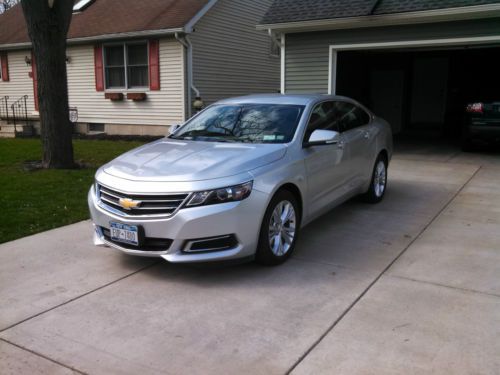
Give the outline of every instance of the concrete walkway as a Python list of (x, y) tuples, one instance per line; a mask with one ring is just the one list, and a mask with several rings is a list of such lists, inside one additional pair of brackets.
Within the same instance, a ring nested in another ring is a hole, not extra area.
[(265, 268), (252, 264), (228, 267), (201, 267), (172, 265), (147, 259), (128, 257), (109, 249), (95, 248), (90, 245), (90, 222), (84, 222), (0, 245), (0, 374), (62, 374), (69, 373), (112, 374), (284, 374), (388, 374), (413, 373), (500, 374), (500, 175), (500, 155), (469, 155), (441, 148), (431, 149), (407, 149), (397, 154), (390, 168), (390, 183), (386, 198), (381, 204), (372, 206), (352, 200), (305, 228), (293, 259), (280, 267)]

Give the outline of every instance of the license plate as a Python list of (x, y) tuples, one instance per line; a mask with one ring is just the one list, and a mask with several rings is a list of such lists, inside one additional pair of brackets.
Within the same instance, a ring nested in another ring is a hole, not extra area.
[(110, 226), (111, 238), (112, 240), (133, 245), (138, 246), (139, 242), (138, 227), (136, 226), (119, 223), (114, 222), (110, 222)]

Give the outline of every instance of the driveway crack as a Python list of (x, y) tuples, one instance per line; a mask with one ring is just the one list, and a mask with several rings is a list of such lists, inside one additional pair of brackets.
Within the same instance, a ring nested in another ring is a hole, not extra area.
[(289, 374), (294, 371), (297, 367), (320, 343), (336, 326), (353, 308), (368, 292), (380, 279), (400, 258), (420, 237), (436, 220), (448, 207), (456, 198), (477, 174), (481, 170), (482, 166), (479, 166), (470, 177), (432, 218), (403, 249), (381, 272), (367, 287), (326, 330), (293, 364), (285, 374)]
[[(68, 304), (72, 302), (80, 299), (88, 295), (107, 287), (125, 279), (145, 270), (151, 268), (159, 263), (161, 261), (158, 261), (151, 264), (141, 268), (133, 272), (96, 288), (77, 296), (66, 301), (29, 317), (4, 328), (0, 330), (0, 334), (8, 330), (17, 326), (40, 316), (46, 313)], [(3, 339), (0, 337), (1, 340), (5, 340)]]
[(59, 366), (63, 367), (79, 374), (85, 375), (88, 374), (71, 366), (65, 364), (46, 356), (42, 354), (12, 342), (6, 339), (0, 337), (0, 341), (2, 341), (17, 348), (30, 353), (44, 359), (49, 361)]
[(444, 284), (426, 280), (421, 280), (395, 274), (388, 274), (387, 277), (396, 278), (410, 281), (420, 283), (451, 289), (464, 292), (481, 294), (493, 297), (500, 297), (500, 295), (499, 294), (491, 293), (474, 289), (463, 288), (455, 286), (446, 285)]

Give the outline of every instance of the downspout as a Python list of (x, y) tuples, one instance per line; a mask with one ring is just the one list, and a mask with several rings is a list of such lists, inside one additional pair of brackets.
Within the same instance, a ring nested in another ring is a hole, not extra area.
[(175, 32), (175, 38), (186, 48), (187, 54), (187, 77), (189, 89), (187, 94), (188, 98), (187, 97), (188, 107), (188, 118), (192, 117), (192, 95), (191, 90), (194, 91), (197, 98), (200, 97), (200, 92), (194, 84), (193, 75), (193, 47), (189, 37), (185, 35), (181, 37), (179, 33)]
[(278, 39), (271, 29), (269, 29), (268, 32), (270, 38), (272, 43), (279, 48), (281, 48), (281, 41), (279, 40)]

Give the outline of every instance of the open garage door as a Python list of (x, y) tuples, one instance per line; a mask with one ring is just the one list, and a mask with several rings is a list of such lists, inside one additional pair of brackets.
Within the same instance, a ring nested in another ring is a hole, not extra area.
[(391, 45), (391, 49), (376, 47), (370, 48), (366, 45), (358, 49), (351, 45), (348, 49), (331, 49), (331, 92), (340, 95), (350, 96), (365, 104), (377, 114), (390, 122), (395, 134), (414, 135), (432, 137), (459, 138), (466, 117), (465, 110), (467, 104), (475, 101), (500, 99), (500, 45), (470, 44), (454, 45), (450, 41), (450, 45), (407, 47), (403, 45), (396, 47)]

